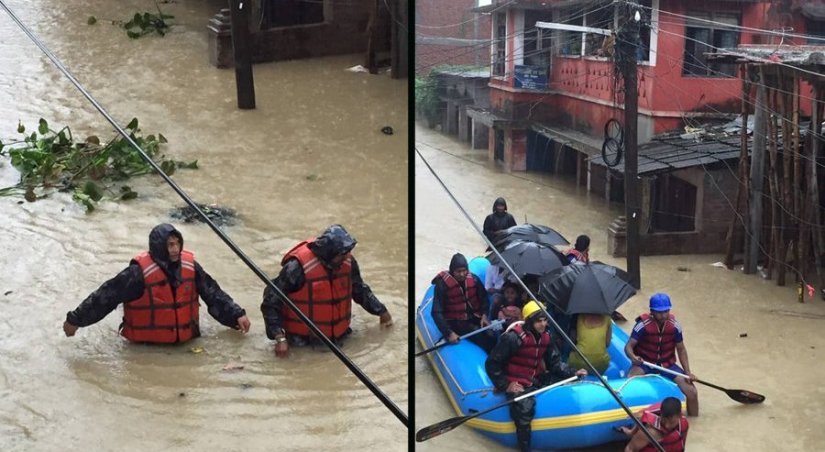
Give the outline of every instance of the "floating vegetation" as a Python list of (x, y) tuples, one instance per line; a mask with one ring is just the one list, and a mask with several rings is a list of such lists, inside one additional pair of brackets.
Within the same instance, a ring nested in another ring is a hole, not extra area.
[[(152, 173), (153, 169), (131, 145), (127, 140), (118, 134), (103, 145), (96, 135), (79, 142), (75, 141), (70, 128), (66, 126), (56, 131), (51, 129), (46, 119), (40, 118), (37, 129), (27, 134), (27, 128), (20, 122), (16, 131), (23, 136), (21, 140), (5, 142), (0, 141), (0, 156), (10, 156), (12, 166), (20, 172), (20, 180), (18, 184), (0, 189), (0, 196), (23, 195), (27, 201), (33, 202), (56, 191), (71, 192), (74, 200), (86, 207), (87, 212), (94, 211), (97, 202), (103, 199), (128, 200), (139, 196), (125, 182), (133, 177)], [(141, 136), (137, 118), (133, 118), (125, 128), (129, 135), (169, 176), (180, 168), (197, 169), (197, 161), (185, 162), (166, 159), (160, 152), (160, 145), (168, 142), (162, 134)]]
[(175, 17), (171, 15), (163, 14), (158, 8), (158, 14), (146, 12), (142, 13), (136, 13), (131, 20), (123, 24), (129, 38), (136, 39), (151, 34), (155, 33), (161, 36), (165, 36), (172, 25), (166, 21)]
[[(173, 15), (164, 14), (160, 9), (158, 2), (156, 1), (157, 14), (147, 12), (139, 13), (135, 13), (131, 20), (125, 22), (121, 20), (108, 20), (113, 25), (124, 27), (129, 38), (136, 39), (151, 34), (157, 34), (164, 37), (172, 25), (169, 20), (174, 19)], [(87, 20), (87, 25), (95, 25), (98, 21), (97, 17), (93, 16), (89, 16)], [(159, 2), (162, 3), (174, 3), (170, 0)]]
[[(209, 205), (197, 204), (198, 208), (205, 213), (208, 218), (214, 223), (219, 226), (230, 226), (235, 224), (236, 212), (234, 209), (223, 207), (213, 204)], [(186, 206), (173, 209), (169, 212), (171, 217), (189, 223), (197, 221), (204, 222), (201, 216), (191, 206)]]

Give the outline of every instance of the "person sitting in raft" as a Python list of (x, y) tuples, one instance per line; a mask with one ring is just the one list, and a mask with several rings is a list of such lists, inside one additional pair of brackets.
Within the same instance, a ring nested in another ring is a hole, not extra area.
[[(488, 314), (489, 304), (483, 284), (479, 277), (469, 271), (467, 260), (462, 254), (458, 253), (451, 258), (448, 271), (442, 271), (433, 278), (431, 283), (435, 285), (432, 306), (432, 316), (435, 323), (444, 338), (452, 344), (458, 343), (460, 336), (489, 325)], [(467, 339), (478, 345), (488, 353), (496, 344), (496, 335), (488, 329)]]
[(586, 235), (579, 235), (576, 239), (574, 247), (566, 251), (565, 254), (569, 264), (585, 264), (589, 263), (589, 254), (590, 238)]
[[(538, 294), (540, 284), (536, 275), (528, 274), (521, 278), (524, 283), (532, 294)], [(523, 306), (527, 303), (532, 300), (530, 293), (526, 292), (522, 292), (521, 295)]]
[[(484, 284), (487, 294), (494, 305), (501, 302), (503, 287), (506, 281), (505, 276), (506, 270), (503, 268), (495, 264), (491, 264), (486, 270)], [(491, 317), (495, 317), (494, 312)]]
[[(690, 370), (687, 350), (684, 344), (681, 324), (676, 319), (670, 312), (672, 305), (669, 295), (662, 293), (656, 293), (651, 296), (649, 304), (650, 314), (644, 313), (638, 317), (630, 338), (626, 344), (625, 349), (626, 354), (633, 364), (628, 373), (629, 377), (651, 373), (659, 374), (674, 381), (686, 396), (688, 416), (699, 416), (698, 392), (692, 381), (696, 379)], [(671, 374), (662, 372), (644, 365), (643, 360), (687, 375), (690, 378), (680, 377), (675, 377)], [(677, 365), (677, 357), (682, 366)]]
[[(508, 399), (514, 398), (521, 394), (531, 392), (541, 387), (574, 375), (581, 377), (588, 375), (585, 369), (576, 370), (561, 361), (558, 351), (554, 345), (548, 330), (548, 318), (536, 301), (530, 301), (524, 306), (522, 314), (525, 320), (513, 323), (501, 337), (499, 342), (491, 352), (485, 363), (485, 368), (496, 389), (505, 392)], [(535, 415), (535, 397), (528, 397), (510, 405), (510, 414), (516, 426), (518, 448), (523, 452), (531, 451), (531, 422)]]
[(522, 320), (521, 315), (523, 304), (521, 297), (521, 290), (517, 284), (509, 281), (503, 284), (503, 295), (493, 301), (492, 313), (491, 317), (496, 318), (501, 320), (505, 320), (504, 328), (506, 329), (509, 325), (516, 321)]
[[(611, 362), (607, 349), (612, 339), (612, 325), (608, 315), (582, 313), (576, 316), (575, 327), (571, 334), (571, 338), (577, 347), (600, 374), (605, 372)], [(578, 353), (571, 352), (567, 361), (570, 366), (577, 367), (585, 367), (584, 362)]]
[[(680, 401), (673, 397), (666, 397), (659, 406), (654, 405), (643, 412), (640, 420), (649, 430), (651, 434), (667, 452), (683, 452), (686, 447), (686, 442), (689, 426), (687, 418), (682, 414)], [(633, 428), (621, 427), (621, 431), (632, 438), (623, 450), (626, 452), (653, 452), (657, 451), (645, 434), (639, 428), (636, 424)]]

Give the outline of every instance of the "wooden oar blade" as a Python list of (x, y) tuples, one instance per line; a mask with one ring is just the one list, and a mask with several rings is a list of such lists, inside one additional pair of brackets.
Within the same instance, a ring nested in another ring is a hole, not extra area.
[(460, 416), (445, 420), (421, 429), (415, 435), (416, 442), (422, 442), (445, 433), (454, 429), (468, 420), (468, 416)]
[(765, 396), (745, 390), (737, 389), (730, 389), (725, 391), (730, 398), (740, 403), (747, 404), (756, 404), (761, 403), (765, 400)]

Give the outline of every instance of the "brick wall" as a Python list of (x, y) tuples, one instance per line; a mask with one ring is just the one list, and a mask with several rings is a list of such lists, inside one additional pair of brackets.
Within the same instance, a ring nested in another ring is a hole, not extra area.
[(491, 34), (490, 16), (472, 12), (476, 0), (419, 0), (415, 2), (415, 57), (416, 73), (425, 74), (435, 65), (442, 64), (464, 65), (477, 64), (486, 66), (490, 64), (490, 53), (489, 46), (479, 44), (478, 40), (489, 41)]

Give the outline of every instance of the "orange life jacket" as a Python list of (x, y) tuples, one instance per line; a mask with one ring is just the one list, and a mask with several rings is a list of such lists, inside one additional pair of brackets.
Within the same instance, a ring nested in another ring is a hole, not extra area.
[(444, 318), (448, 320), (470, 320), (467, 310), (468, 304), (472, 311), (477, 317), (481, 318), (480, 307), (477, 291), (478, 290), (475, 279), (472, 274), (468, 274), (465, 280), (465, 285), (463, 289), (456, 279), (448, 271), (442, 271), (433, 279), (433, 283), (439, 279), (443, 280), (446, 286), (447, 300), (443, 300), (444, 306)]
[(516, 323), (510, 327), (520, 338), (521, 344), (516, 354), (511, 357), (506, 367), (506, 375), (509, 382), (515, 381), (526, 387), (532, 385), (539, 372), (544, 370), (544, 363), (543, 358), (546, 351), (550, 345), (551, 339), (549, 333), (546, 331), (542, 333), (537, 341), (534, 334), (528, 332), (523, 329), (523, 323)]
[(164, 271), (154, 262), (148, 252), (143, 252), (132, 259), (139, 264), (143, 273), (145, 289), (143, 294), (140, 298), (123, 304), (124, 312), (121, 335), (133, 342), (166, 343), (185, 342), (194, 337), (199, 336), (199, 297), (195, 282), (195, 266), (193, 253), (182, 249), (180, 257), (181, 284), (173, 291)]
[(636, 320), (643, 323), (645, 333), (636, 345), (634, 352), (646, 361), (665, 367), (669, 367), (676, 362), (675, 347), (676, 349), (675, 336), (677, 331), (675, 317), (671, 314), (660, 329), (657, 323), (649, 314), (646, 313), (639, 316)]
[[(343, 336), (349, 329), (351, 317), (352, 299), (352, 254), (347, 254), (343, 262), (337, 269), (329, 270), (308, 246), (313, 241), (303, 241), (290, 250), (284, 257), (281, 264), (285, 265), (292, 258), (296, 258), (304, 270), (305, 284), (296, 291), (287, 294), (296, 305), (327, 337), (334, 339)], [(311, 331), (289, 307), (284, 305), (282, 311), (284, 322), (284, 328), (288, 333), (306, 336), (311, 335)]]
[[(659, 442), (666, 452), (683, 452), (685, 448), (688, 431), (688, 421), (684, 415), (680, 415), (679, 423), (674, 430), (666, 430), (661, 424), (660, 409), (649, 409), (644, 411), (641, 418), (641, 422), (659, 431), (663, 436)], [(640, 450), (643, 452), (653, 452), (657, 450), (651, 443)]]

